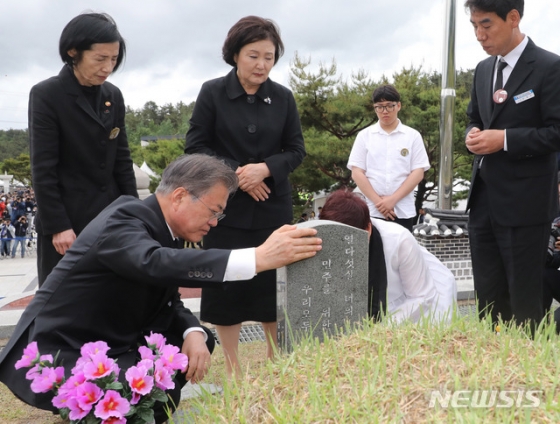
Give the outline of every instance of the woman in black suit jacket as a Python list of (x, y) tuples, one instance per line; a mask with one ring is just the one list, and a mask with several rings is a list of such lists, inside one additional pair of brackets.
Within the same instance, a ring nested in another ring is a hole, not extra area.
[(77, 16), (66, 25), (60, 38), (59, 53), (65, 65), (58, 75), (41, 82), (33, 87), (30, 92), (29, 113), (30, 148), (33, 184), (38, 206), (36, 225), (38, 236), (38, 277), (40, 286), (84, 227), (105, 207), (122, 194), (138, 196), (133, 168), (124, 124), (125, 108), (123, 97), (119, 89), (106, 81), (107, 77), (118, 68), (124, 57), (126, 49), (124, 41), (111, 17), (105, 14), (89, 13)]
[[(293, 220), (291, 190), (288, 176), (302, 161), (305, 155), (304, 144), (299, 117), (293, 95), (287, 88), (268, 79), (269, 72), (283, 53), (283, 46), (278, 29), (272, 21), (253, 16), (240, 19), (230, 30), (222, 50), (224, 60), (234, 68), (227, 75), (204, 83), (197, 99), (186, 137), (185, 153), (204, 153), (221, 158), (235, 170), (239, 178), (239, 188), (227, 205), (226, 217), (203, 239), (204, 248), (223, 248), (232, 249), (258, 246), (277, 228)], [(225, 285), (225, 289), (203, 288), (201, 304), (201, 320), (215, 324), (224, 353), (228, 373), (240, 370), (237, 353), (240, 328), (243, 321), (257, 321), (262, 322), (267, 341), (267, 354), (270, 358), (273, 353), (272, 341), (276, 341), (276, 284), (275, 271), (267, 271), (246, 282)]]

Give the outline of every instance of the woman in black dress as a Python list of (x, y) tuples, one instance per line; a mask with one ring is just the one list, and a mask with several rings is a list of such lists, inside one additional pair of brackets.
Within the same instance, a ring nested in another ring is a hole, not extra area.
[[(302, 161), (305, 155), (303, 136), (294, 98), (290, 90), (268, 79), (268, 74), (285, 50), (277, 27), (272, 21), (249, 15), (237, 22), (229, 31), (222, 50), (223, 60), (234, 68), (225, 76), (204, 83), (197, 99), (186, 137), (185, 153), (204, 153), (221, 158), (235, 170), (239, 178), (239, 189), (228, 202), (226, 216), (203, 240), (204, 249), (223, 248), (234, 249), (259, 246), (275, 229), (293, 220), (291, 190), (288, 176)], [(267, 357), (272, 357), (273, 345), (276, 341), (276, 285), (275, 270), (256, 275), (251, 281), (225, 285), (223, 289), (202, 289), (201, 319), (216, 325), (218, 336), (224, 351), (228, 373), (240, 371), (237, 353), (240, 328), (243, 321), (257, 321), (262, 323), (267, 341)]]
[(84, 227), (115, 199), (124, 194), (138, 197), (135, 177), (125, 129), (125, 105), (120, 89), (105, 80), (121, 65), (126, 51), (125, 42), (112, 18), (108, 14), (86, 13), (77, 16), (68, 23), (62, 32), (59, 44), (59, 52), (64, 65), (59, 74), (35, 85), (30, 91), (29, 112), (30, 154), (33, 185), (37, 201), (36, 229), (38, 234), (38, 281), (40, 286), (73, 243)]

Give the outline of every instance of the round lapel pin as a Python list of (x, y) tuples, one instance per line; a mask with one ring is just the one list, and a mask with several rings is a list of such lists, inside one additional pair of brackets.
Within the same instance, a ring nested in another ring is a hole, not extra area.
[(500, 104), (504, 103), (508, 97), (508, 94), (506, 90), (500, 89), (501, 90), (497, 90), (493, 95), (493, 99), (495, 103)]
[(405, 157), (409, 154), (409, 150), (405, 148), (403, 148), (400, 153), (401, 155), (401, 156)]

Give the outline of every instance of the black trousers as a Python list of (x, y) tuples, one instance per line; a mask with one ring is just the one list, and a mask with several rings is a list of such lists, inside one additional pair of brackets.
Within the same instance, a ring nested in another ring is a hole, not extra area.
[(408, 230), (412, 233), (413, 231), (414, 218), (396, 218), (393, 220), (375, 217), (377, 219), (381, 219), (390, 222), (398, 224), (402, 226)]
[(481, 318), (490, 313), (494, 323), (501, 317), (505, 322), (514, 319), (517, 324), (529, 323), (534, 327), (543, 319), (543, 272), (551, 223), (527, 226), (511, 227), (501, 225), (493, 218), (488, 199), (488, 192), (484, 181), (477, 175), (476, 191), (471, 194), (471, 206), (468, 229), (475, 289), (479, 304), (479, 314)]

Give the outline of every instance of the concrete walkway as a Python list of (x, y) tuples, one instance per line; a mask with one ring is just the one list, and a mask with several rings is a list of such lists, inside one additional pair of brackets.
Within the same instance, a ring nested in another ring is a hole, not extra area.
[[(14, 258), (4, 258), (0, 259), (0, 339), (9, 338), (23, 311), (30, 301), (38, 287), (37, 278), (36, 257), (28, 257), (22, 258), (18, 256)], [(197, 316), (200, 308), (200, 289), (181, 289), (183, 301), (188, 308)]]

